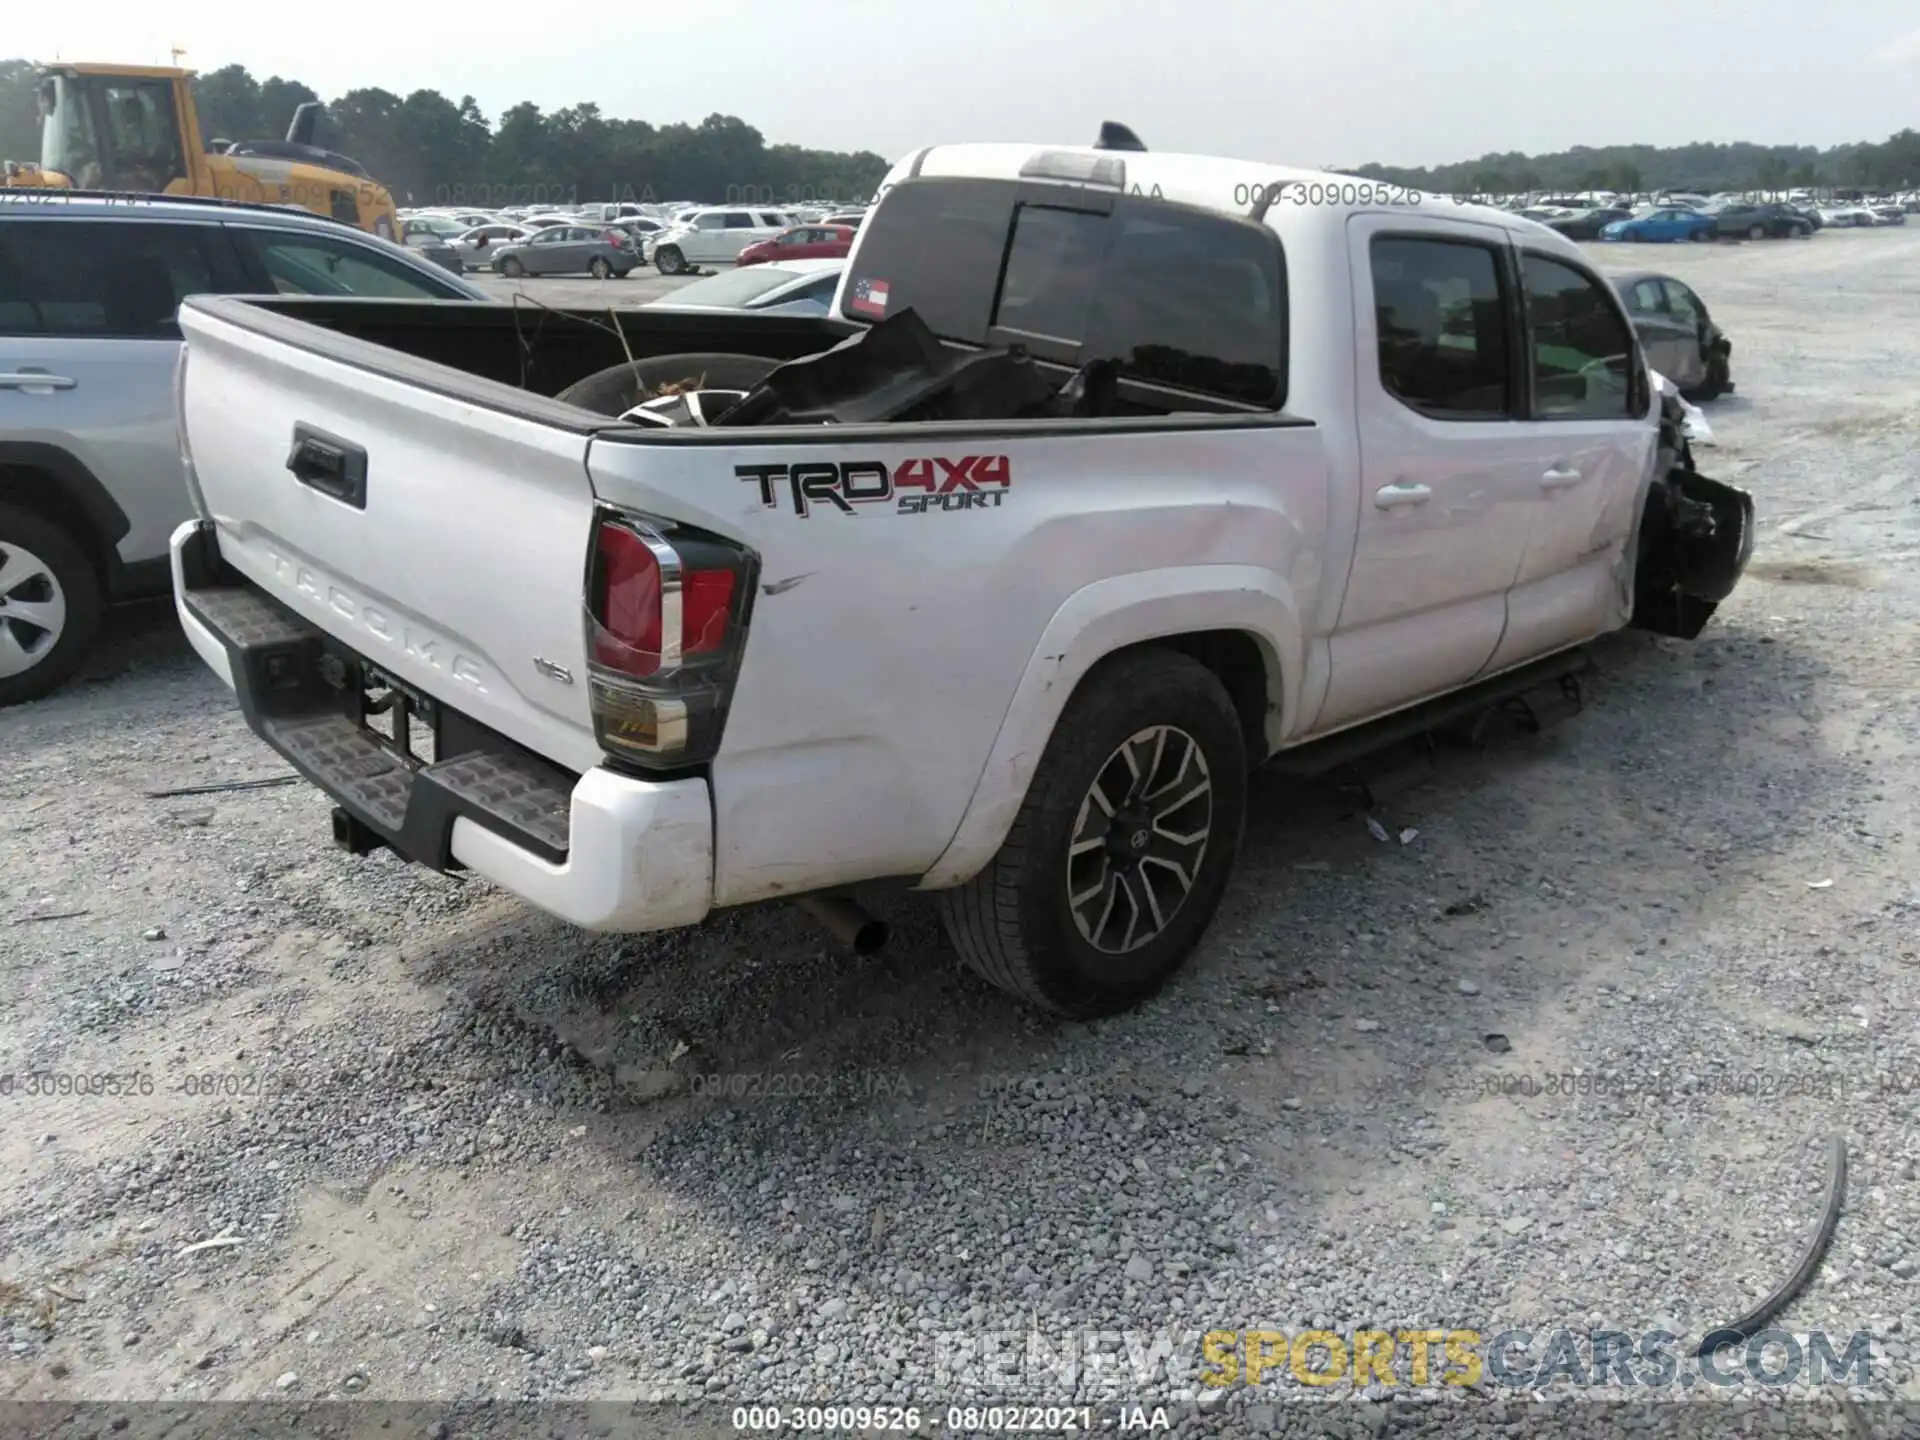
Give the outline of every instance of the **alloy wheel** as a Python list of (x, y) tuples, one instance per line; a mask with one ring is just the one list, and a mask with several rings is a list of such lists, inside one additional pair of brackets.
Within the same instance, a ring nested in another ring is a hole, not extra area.
[(1194, 737), (1175, 726), (1159, 725), (1140, 730), (1120, 745), (1102, 766), (1081, 803), (1069, 843), (1066, 884), (1068, 904), (1081, 937), (1102, 953), (1120, 955), (1135, 951), (1163, 932), (1181, 909), (1198, 878), (1212, 828), (1214, 790), (1204, 754)]
[(0, 679), (15, 677), (34, 667), (55, 648), (64, 630), (67, 616), (67, 598), (50, 566), (37, 555), (16, 544), (0, 541)]

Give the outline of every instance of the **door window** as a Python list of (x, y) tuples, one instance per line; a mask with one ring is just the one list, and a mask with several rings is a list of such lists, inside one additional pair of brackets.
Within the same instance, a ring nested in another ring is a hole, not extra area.
[(750, 229), (755, 228), (755, 221), (753, 216), (747, 212), (726, 212), (724, 219), (724, 229)]
[(1665, 308), (1661, 285), (1658, 280), (1649, 279), (1638, 282), (1633, 286), (1630, 296), (1630, 308), (1637, 313), (1650, 314), (1658, 314)]
[(1625, 417), (1636, 412), (1635, 354), (1631, 333), (1606, 294), (1600, 282), (1562, 262), (1529, 253), (1523, 257), (1522, 270), (1530, 344), (1536, 419)]
[(783, 217), (777, 214), (762, 212), (758, 217), (758, 223), (762, 228), (779, 229), (789, 222)]
[(1697, 325), (1703, 316), (1703, 308), (1699, 304), (1696, 296), (1685, 286), (1672, 280), (1664, 281), (1664, 289), (1668, 304), (1674, 316), (1690, 325)]
[(326, 236), (228, 226), (246, 257), (261, 270), (277, 294), (416, 299), (468, 298), (465, 293), (370, 247)]
[(1505, 418), (1510, 414), (1510, 342), (1503, 280), (1497, 252), (1483, 244), (1433, 237), (1375, 236), (1369, 249), (1376, 321), (1379, 371), (1383, 389), (1410, 408), (1437, 419), (1482, 420)]
[(18, 221), (0, 225), (0, 334), (107, 338), (178, 339), (176, 310), (187, 295), (221, 291), (207, 228), (188, 224), (117, 222)]
[(700, 215), (696, 218), (695, 227), (703, 231), (723, 229), (726, 224), (725, 216), (717, 212), (708, 212)]

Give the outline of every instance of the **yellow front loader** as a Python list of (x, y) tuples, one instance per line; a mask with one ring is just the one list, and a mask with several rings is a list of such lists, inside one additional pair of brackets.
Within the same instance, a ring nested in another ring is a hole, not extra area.
[(59, 63), (40, 70), (34, 90), (43, 134), (38, 163), (5, 162), (4, 186), (200, 196), (297, 207), (329, 216), (390, 239), (396, 236), (396, 213), (392, 195), (353, 160), (311, 143), (323, 108), (314, 102), (298, 106), (285, 141), (254, 140), (225, 143), (214, 152), (202, 140), (191, 84), (193, 72), (177, 68)]

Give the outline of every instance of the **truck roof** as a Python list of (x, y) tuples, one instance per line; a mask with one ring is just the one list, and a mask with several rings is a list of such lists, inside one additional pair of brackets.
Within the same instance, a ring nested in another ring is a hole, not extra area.
[(83, 62), (52, 62), (43, 64), (37, 68), (50, 73), (70, 73), (84, 75), (118, 75), (133, 78), (191, 78), (196, 72), (176, 67), (167, 67)]
[(1470, 221), (1519, 233), (1537, 245), (1547, 237), (1571, 247), (1573, 243), (1540, 223), (1492, 206), (1458, 201), (1451, 195), (1429, 194), (1391, 183), (1320, 170), (1174, 152), (1108, 150), (1088, 146), (981, 143), (931, 146), (895, 164), (887, 182), (936, 177), (1052, 181), (1066, 180), (1076, 167), (1090, 173), (1095, 164), (1124, 177), (1120, 186), (1127, 194), (1144, 193), (1246, 219), (1263, 190), (1274, 195), (1264, 219), (1276, 228), (1291, 229), (1303, 224), (1340, 223), (1353, 213), (1401, 212), (1414, 219), (1426, 215)]

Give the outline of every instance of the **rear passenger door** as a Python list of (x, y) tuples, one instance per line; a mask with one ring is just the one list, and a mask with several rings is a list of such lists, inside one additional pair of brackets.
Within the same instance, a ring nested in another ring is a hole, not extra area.
[(124, 535), (111, 536), (125, 562), (164, 557), (169, 533), (192, 513), (175, 442), (172, 383), (181, 341), (175, 311), (187, 295), (246, 288), (216, 225), (127, 219), (111, 221), (12, 218), (34, 211), (16, 206), (0, 226), (0, 461), (8, 445), (49, 446), (74, 458), (98, 478), (130, 523)]
[(1521, 248), (1516, 252), (1525, 304), (1528, 408), (1523, 424), (1535, 501), (1523, 558), (1511, 597), (1507, 630), (1494, 664), (1503, 668), (1592, 638), (1609, 627), (1621, 599), (1616, 571), (1635, 526), (1640, 487), (1650, 468), (1658, 438), (1643, 358), (1612, 288), (1575, 258)]
[(1517, 422), (1522, 400), (1517, 315), (1505, 229), (1462, 221), (1427, 219), (1415, 231), (1400, 216), (1360, 215), (1349, 221), (1348, 242), (1353, 283), (1361, 489), (1355, 555), (1331, 649), (1331, 683), (1315, 729), (1346, 725), (1464, 684), (1484, 670), (1502, 640), (1508, 595), (1526, 545), (1530, 512), (1538, 493), (1532, 441)]

